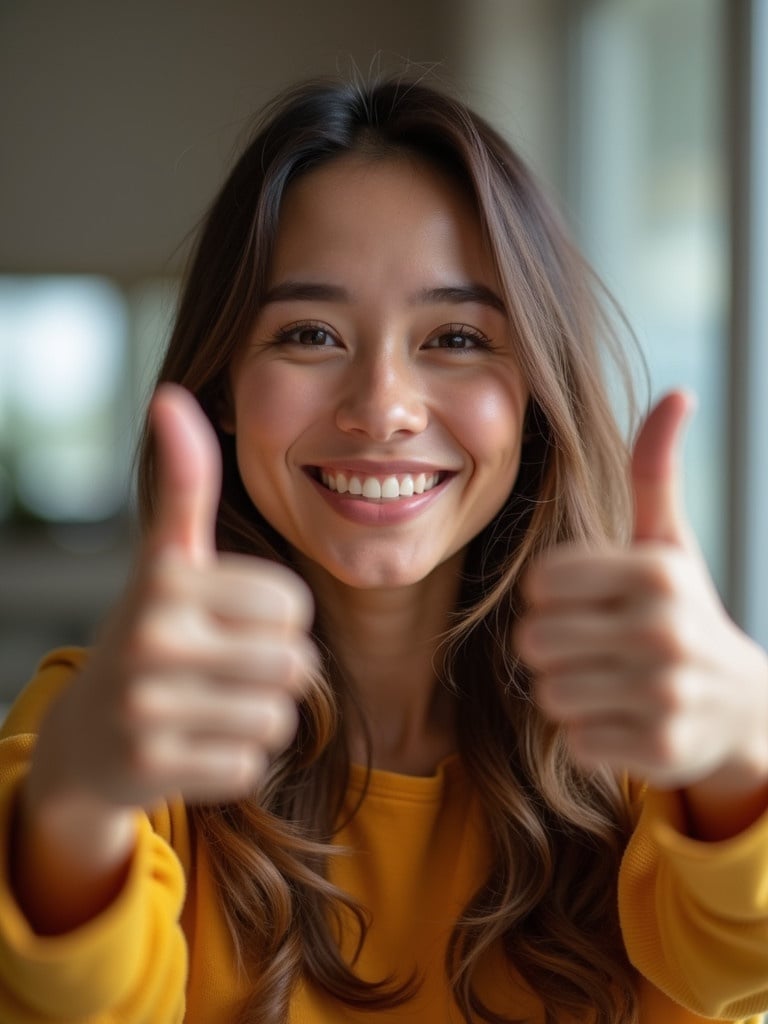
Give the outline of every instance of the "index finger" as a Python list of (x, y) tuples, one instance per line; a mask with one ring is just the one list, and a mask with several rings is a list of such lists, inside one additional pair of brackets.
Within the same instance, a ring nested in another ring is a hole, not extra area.
[(198, 604), (206, 613), (229, 623), (251, 627), (266, 626), (283, 626), (286, 631), (310, 631), (314, 616), (314, 601), (309, 587), (293, 570), (268, 560), (244, 554), (222, 553), (214, 564), (203, 569), (173, 555), (161, 562), (160, 578), (155, 581), (161, 596), (164, 588), (171, 598), (181, 597)]
[(669, 596), (679, 588), (682, 571), (668, 545), (647, 545), (640, 548), (588, 548), (582, 545), (561, 545), (553, 549), (530, 568), (522, 584), (523, 595), (534, 607), (543, 608), (554, 606), (620, 602), (630, 596), (660, 594)]

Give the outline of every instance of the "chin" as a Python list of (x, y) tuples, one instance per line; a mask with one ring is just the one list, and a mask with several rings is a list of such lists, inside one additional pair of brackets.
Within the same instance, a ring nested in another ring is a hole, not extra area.
[(394, 590), (417, 586), (436, 574), (447, 581), (447, 577), (455, 578), (459, 568), (450, 557), (443, 560), (416, 561), (412, 558), (401, 559), (378, 555), (366, 558), (359, 555), (353, 559), (335, 559), (311, 560), (323, 573), (345, 586), (363, 591)]
[(416, 585), (421, 582), (428, 576), (430, 572), (418, 573), (411, 569), (407, 571), (387, 570), (341, 570), (333, 571), (326, 569), (328, 573), (341, 583), (353, 589), (366, 590), (389, 590), (405, 588)]

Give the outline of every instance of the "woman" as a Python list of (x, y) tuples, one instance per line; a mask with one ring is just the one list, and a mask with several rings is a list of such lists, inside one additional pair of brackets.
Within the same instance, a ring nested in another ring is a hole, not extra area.
[(155, 398), (140, 471), (146, 532), (134, 579), (92, 653), (53, 654), (6, 722), (2, 753), (8, 869), (2, 899), (0, 1017), (23, 1021), (388, 1021), (693, 1022), (703, 1016), (742, 1020), (768, 1007), (768, 661), (725, 617), (675, 504), (673, 453), (690, 400), (673, 393), (645, 421), (629, 464), (602, 384), (600, 336), (611, 342), (590, 275), (521, 161), (483, 120), (421, 84), (385, 82), (366, 89), (326, 82), (295, 89), (270, 110), (209, 213), (192, 263)]

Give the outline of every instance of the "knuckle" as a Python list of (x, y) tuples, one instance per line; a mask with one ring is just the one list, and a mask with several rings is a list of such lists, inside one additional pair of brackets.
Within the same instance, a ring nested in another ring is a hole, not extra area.
[(677, 764), (680, 758), (680, 740), (678, 732), (672, 719), (666, 719), (661, 723), (659, 723), (652, 733), (650, 740), (650, 752), (652, 760), (657, 768), (665, 770), (673, 769)]
[(240, 753), (239, 761), (240, 765), (239, 776), (235, 781), (242, 796), (254, 788), (266, 775), (269, 765), (269, 759), (263, 751), (252, 747), (243, 747)]
[(650, 760), (655, 769), (674, 774), (695, 754), (696, 739), (695, 729), (689, 716), (682, 714), (660, 715), (648, 729), (647, 742)]
[(691, 633), (688, 619), (679, 607), (675, 606), (670, 608), (664, 618), (664, 623), (659, 636), (659, 652), (665, 656), (667, 661), (673, 664), (680, 665), (688, 659), (691, 649)]
[(133, 781), (141, 786), (150, 786), (155, 782), (160, 774), (163, 761), (160, 752), (158, 743), (143, 734), (137, 733), (126, 738), (124, 746), (123, 755), (128, 774)]
[(299, 642), (285, 647), (282, 661), (281, 672), (281, 681), (292, 694), (299, 695), (305, 692), (310, 683), (315, 667), (314, 649), (309, 642)]
[(266, 706), (263, 725), (263, 741), (267, 750), (274, 752), (284, 749), (294, 737), (298, 724), (298, 711), (292, 699), (277, 696)]
[(204, 778), (199, 778), (195, 787), (206, 800), (227, 801), (244, 798), (251, 794), (265, 776), (269, 766), (269, 760), (264, 751), (251, 744), (244, 742), (227, 747), (225, 756), (217, 758), (218, 766), (216, 771), (207, 771)]
[(305, 630), (310, 628), (314, 615), (314, 601), (309, 586), (291, 569), (278, 563), (246, 555), (228, 553), (220, 557), (219, 563), (222, 580), (230, 589), (236, 588), (242, 600), (241, 608), (248, 610), (248, 614), (257, 619), (263, 618), (267, 621)]
[(685, 688), (680, 674), (673, 670), (658, 673), (651, 683), (651, 692), (654, 703), (664, 716), (670, 716), (681, 713), (685, 708), (687, 702)]
[(128, 639), (127, 650), (127, 655), (134, 664), (145, 664), (160, 660), (167, 650), (170, 638), (163, 620), (157, 616), (149, 614), (143, 614), (135, 623)]
[(151, 686), (147, 683), (137, 682), (127, 686), (118, 697), (118, 709), (121, 720), (129, 726), (139, 727), (152, 721), (155, 717), (157, 709), (157, 702)]
[(168, 667), (194, 657), (202, 651), (207, 641), (207, 633), (194, 615), (193, 609), (176, 605), (150, 611), (139, 617), (134, 625), (128, 640), (127, 653), (131, 663), (136, 667), (155, 666)]
[(660, 605), (655, 605), (643, 618), (636, 631), (636, 640), (639, 647), (649, 652), (666, 664), (679, 665), (688, 659), (691, 649), (691, 632), (688, 619), (683, 610), (674, 602), (664, 602)]
[(652, 593), (666, 599), (673, 599), (685, 591), (688, 577), (686, 567), (677, 552), (664, 549), (646, 562), (646, 569), (645, 580), (647, 589)]
[(280, 620), (289, 628), (305, 630), (310, 628), (314, 615), (314, 607), (309, 588), (300, 579), (277, 580), (271, 589), (270, 600), (274, 602), (274, 607), (279, 610)]
[(314, 616), (314, 599), (308, 584), (292, 570), (283, 566), (275, 565), (279, 572), (277, 578), (286, 608), (289, 620), (297, 624), (300, 628), (307, 629), (311, 626)]

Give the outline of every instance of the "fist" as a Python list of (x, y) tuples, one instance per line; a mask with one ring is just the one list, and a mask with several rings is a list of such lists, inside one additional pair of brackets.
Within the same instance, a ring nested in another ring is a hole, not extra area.
[(553, 550), (533, 567), (522, 586), (529, 608), (516, 633), (520, 655), (533, 671), (536, 698), (544, 713), (562, 725), (574, 757), (587, 767), (603, 762), (662, 788), (678, 788), (743, 765), (745, 774), (768, 770), (768, 678), (765, 655), (726, 615), (680, 507), (675, 455), (679, 433), (690, 408), (690, 399), (682, 393), (671, 393), (653, 410), (640, 432), (633, 451), (632, 475), (635, 509), (634, 534), (629, 548), (588, 549), (570, 544)]
[(112, 805), (147, 806), (175, 794), (190, 802), (215, 802), (240, 798), (258, 785), (273, 757), (290, 743), (298, 722), (297, 704), (310, 685), (317, 662), (309, 634), (314, 610), (309, 590), (298, 576), (282, 566), (245, 556), (219, 556), (213, 543), (221, 473), (218, 443), (209, 423), (191, 395), (174, 385), (160, 387), (150, 410), (158, 447), (158, 498), (156, 519), (141, 551), (133, 581), (83, 672), (51, 711), (41, 730), (36, 771), (57, 769), (55, 785), (95, 796)]

